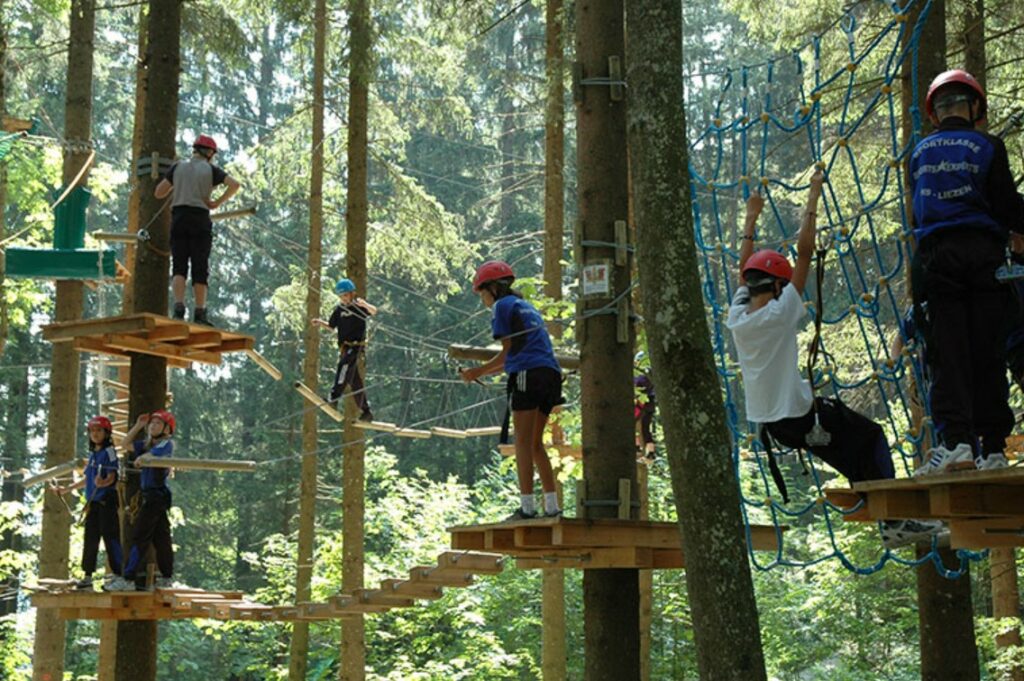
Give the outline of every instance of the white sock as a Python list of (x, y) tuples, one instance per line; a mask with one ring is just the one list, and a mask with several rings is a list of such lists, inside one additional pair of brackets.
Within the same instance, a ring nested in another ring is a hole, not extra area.
[(551, 514), (559, 511), (557, 496), (557, 492), (544, 492), (544, 501), (545, 513)]
[(521, 507), (524, 513), (528, 515), (534, 514), (536, 513), (535, 500), (533, 494), (523, 494), (521, 497)]

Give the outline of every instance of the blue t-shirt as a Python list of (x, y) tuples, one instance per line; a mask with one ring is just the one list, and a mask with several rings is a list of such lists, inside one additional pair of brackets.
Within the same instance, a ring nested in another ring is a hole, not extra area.
[[(165, 468), (140, 468), (140, 489), (145, 490), (166, 488), (166, 480), (169, 470)], [(132, 461), (146, 453), (156, 457), (170, 457), (173, 453), (173, 442), (169, 438), (155, 444), (150, 450), (146, 451), (144, 439), (133, 442), (133, 452)]]
[(91, 452), (85, 470), (85, 492), (87, 501), (97, 501), (102, 500), (115, 489), (113, 485), (100, 488), (96, 486), (97, 477), (106, 477), (113, 473), (116, 479), (118, 464), (116, 452), (114, 446), (110, 446)]
[(507, 295), (496, 301), (493, 307), (492, 332), (495, 339), (510, 338), (511, 346), (505, 359), (504, 368), (508, 374), (536, 368), (548, 367), (560, 372), (560, 366), (555, 357), (550, 337), (540, 314), (530, 303), (513, 295)]

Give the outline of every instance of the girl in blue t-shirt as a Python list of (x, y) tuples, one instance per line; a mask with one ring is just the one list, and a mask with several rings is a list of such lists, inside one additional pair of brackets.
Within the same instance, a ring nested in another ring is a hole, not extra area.
[(502, 352), (481, 366), (459, 371), (464, 381), (470, 382), (503, 370), (508, 373), (507, 395), (516, 435), (515, 442), (517, 468), (520, 491), (520, 506), (506, 521), (530, 519), (538, 516), (533, 493), (535, 466), (540, 477), (544, 493), (544, 516), (553, 517), (560, 515), (554, 475), (543, 441), (543, 434), (549, 416), (555, 407), (564, 403), (561, 392), (561, 371), (541, 315), (511, 285), (515, 278), (512, 268), (506, 262), (490, 261), (478, 267), (472, 286), (485, 306), (493, 310), (492, 336), (502, 342)]
[(60, 495), (84, 487), (86, 502), (84, 513), (84, 540), (81, 564), (85, 576), (77, 583), (80, 589), (91, 589), (93, 585), (93, 574), (96, 568), (100, 540), (102, 537), (113, 574), (120, 575), (123, 560), (118, 513), (118, 497), (114, 486), (118, 477), (118, 459), (112, 440), (112, 423), (106, 416), (95, 416), (88, 421), (87, 428), (90, 454), (84, 472), (84, 477), (70, 486), (51, 488)]

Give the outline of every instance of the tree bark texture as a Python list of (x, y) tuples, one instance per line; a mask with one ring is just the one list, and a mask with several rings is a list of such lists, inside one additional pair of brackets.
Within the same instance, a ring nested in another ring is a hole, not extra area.
[[(65, 103), (65, 145), (62, 174), (64, 186), (73, 181), (89, 154), (91, 143), (93, 44), (95, 25), (95, 0), (73, 0), (70, 12), (69, 45)], [(79, 355), (68, 342), (53, 344), (45, 464), (48, 468), (70, 460), (75, 456), (76, 446), (80, 368)], [(44, 498), (39, 565), (39, 577), (63, 579), (68, 578), (70, 516), (54, 494), (45, 494)], [(64, 675), (65, 625), (54, 610), (42, 609), (37, 612), (33, 657), (33, 678), (39, 681), (59, 680)], [(83, 307), (83, 284), (78, 281), (57, 281), (56, 286), (56, 322), (75, 320), (81, 318)], [(79, 179), (79, 187), (87, 184), (88, 172)]]
[[(133, 122), (132, 145), (132, 159), (138, 159), (143, 155), (142, 140), (142, 131), (146, 98), (146, 79), (147, 73), (146, 60), (148, 33), (148, 7), (144, 5), (139, 8), (138, 27), (138, 55), (135, 72), (135, 117)], [(141, 191), (139, 176), (133, 175), (128, 179), (132, 190), (129, 195), (127, 229), (128, 233), (137, 233), (139, 229)], [(134, 294), (133, 285), (122, 286), (122, 309), (124, 314), (129, 314), (134, 308)], [(134, 273), (136, 252), (136, 247), (134, 243), (125, 244), (125, 268)]]
[[(995, 618), (1005, 618), (1017, 620), (1015, 625), (996, 637), (996, 645), (998, 649), (1021, 646), (1020, 619), (1020, 602), (1016, 558), (1016, 550), (1012, 548), (995, 548), (990, 550), (990, 572), (992, 588), (992, 613)], [(1000, 681), (1024, 681), (1024, 670), (1019, 665)]]
[[(6, 66), (7, 44), (7, 25), (4, 19), (5, 0), (0, 0), (0, 121), (6, 113)], [(0, 243), (6, 235), (6, 204), (7, 182), (7, 163), (0, 163)], [(5, 350), (8, 337), (9, 325), (8, 307), (5, 296), (0, 296), (0, 358)], [(0, 290), (3, 290), (6, 270), (5, 249), (0, 251)]]
[(987, 89), (987, 62), (985, 36), (985, 0), (966, 0), (964, 7), (963, 22), (960, 36), (964, 51), (963, 62), (965, 69), (974, 76), (983, 89)]
[[(635, 491), (635, 464), (632, 409), (633, 401), (632, 372), (633, 329), (629, 323), (622, 343), (618, 336), (619, 314), (603, 314), (607, 310), (626, 312), (615, 304), (630, 297), (630, 262), (616, 267), (614, 248), (589, 246), (581, 248), (580, 266), (609, 264), (610, 296), (581, 301), (578, 309), (583, 318), (577, 322), (581, 350), (582, 438), (584, 473), (588, 500), (616, 500), (619, 496), (619, 479), (628, 479)], [(628, 212), (625, 125), (625, 99), (614, 100), (608, 85), (583, 85), (582, 100), (577, 102), (579, 241), (614, 243), (616, 221), (626, 221)], [(585, 570), (583, 578), (585, 658), (585, 678), (591, 681), (627, 681), (639, 679), (639, 604), (638, 571), (634, 569)], [(621, 0), (582, 0), (576, 3), (576, 55), (585, 79), (609, 77), (611, 57), (621, 64), (624, 57), (624, 14)], [(614, 507), (590, 507), (588, 517), (608, 517), (615, 514)]]
[[(349, 0), (349, 28), (350, 44), (347, 161), (348, 165), (348, 186), (346, 214), (346, 274), (354, 282), (359, 293), (366, 297), (368, 283), (366, 253), (368, 217), (368, 170), (367, 166), (368, 140), (368, 90), (373, 71), (371, 9), (370, 0)], [(365, 447), (363, 443), (363, 432), (351, 426), (357, 411), (352, 399), (346, 399), (346, 420), (343, 435), (346, 444), (343, 450), (343, 527), (344, 535), (342, 577), (344, 591), (350, 591), (364, 587)], [(364, 619), (362, 615), (342, 621), (342, 665), (340, 677), (343, 681), (360, 681), (365, 678), (366, 649)], [(362, 374), (366, 376), (365, 355), (360, 360)], [(372, 385), (367, 376), (366, 385)]]
[[(27, 441), (29, 429), (28, 409), (29, 397), (29, 370), (26, 366), (6, 374), (9, 378), (5, 386), (4, 396), (3, 437), (4, 467), (8, 470), (17, 470), (28, 466), (28, 452)], [(25, 496), (25, 487), (9, 477), (4, 477), (0, 484), (0, 502), (23, 503)], [(22, 545), (21, 535), (11, 528), (0, 535), (0, 552), (20, 550)], [(14, 364), (24, 363), (27, 359), (28, 335), (20, 342), (12, 345), (10, 361)], [(0, 617), (17, 613), (17, 599), (5, 598), (0, 601)], [(0, 583), (0, 591), (7, 593), (19, 590), (20, 582), (18, 575), (12, 575), (10, 579)], [(0, 628), (0, 636), (14, 633), (13, 621), (10, 629)]]
[[(179, 0), (150, 0), (147, 29), (145, 68), (145, 91), (141, 140), (142, 158), (156, 153), (165, 158), (174, 158), (180, 72), (180, 40), (183, 3)], [(168, 299), (169, 243), (170, 219), (169, 201), (154, 198), (153, 192), (159, 179), (148, 174), (138, 177), (138, 227), (148, 229), (151, 239), (137, 251), (132, 279), (133, 293), (132, 310), (137, 313), (144, 312), (166, 315)], [(153, 621), (122, 621), (118, 623), (115, 681), (155, 681), (157, 662), (157, 623)], [(129, 424), (134, 423), (138, 416), (164, 407), (167, 393), (167, 367), (165, 358), (133, 354), (129, 374)], [(126, 499), (130, 499), (138, 490), (138, 476), (130, 475), (126, 481)]]
[[(307, 264), (308, 284), (306, 295), (306, 319), (313, 319), (320, 316), (323, 218), (324, 120), (324, 88), (327, 22), (326, 17), (326, 0), (317, 0), (314, 6), (313, 106), (312, 111), (310, 192), (309, 201), (309, 240)], [(303, 413), (301, 441), (303, 453), (300, 478), (297, 561), (296, 576), (296, 602), (310, 601), (315, 535), (316, 497), (318, 458), (317, 428), (318, 410), (306, 406)], [(306, 678), (308, 658), (309, 622), (295, 622), (293, 626), (289, 663), (289, 679), (301, 681)], [(315, 390), (319, 381), (320, 351), (320, 330), (308, 324), (303, 333), (303, 379), (306, 385)]]
[(671, 0), (654, 0), (627, 4), (629, 34), (627, 58), (630, 101), (628, 125), (631, 174), (638, 236), (641, 289), (650, 351), (659, 400), (684, 553), (687, 558), (686, 585), (693, 619), (699, 676), (703, 681), (766, 680), (758, 616), (743, 529), (739, 490), (732, 457), (720, 382), (715, 368), (697, 262), (689, 186), (682, 79), (682, 17), (680, 4)]

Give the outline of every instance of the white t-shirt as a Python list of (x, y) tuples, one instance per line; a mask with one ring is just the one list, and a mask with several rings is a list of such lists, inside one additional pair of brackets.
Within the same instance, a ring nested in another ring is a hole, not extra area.
[(747, 419), (758, 424), (771, 423), (787, 418), (803, 416), (812, 408), (813, 397), (809, 382), (802, 377), (798, 367), (797, 332), (807, 314), (800, 296), (793, 285), (785, 285), (780, 296), (754, 312), (747, 313), (750, 297), (747, 286), (738, 288), (729, 311), (726, 326), (732, 332), (743, 379)]

